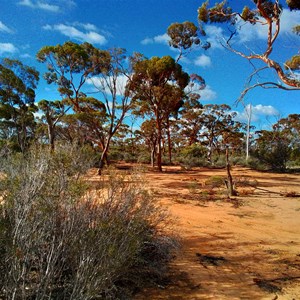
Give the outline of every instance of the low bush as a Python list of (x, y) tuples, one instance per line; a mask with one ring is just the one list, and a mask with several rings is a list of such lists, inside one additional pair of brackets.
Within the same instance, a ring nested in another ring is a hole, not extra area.
[(201, 145), (197, 145), (195, 144), (181, 149), (180, 153), (177, 154), (176, 160), (182, 165), (186, 168), (199, 167), (208, 166), (208, 163), (206, 157), (206, 153), (204, 149)]
[(152, 197), (145, 189), (141, 175), (134, 173), (125, 177), (111, 170), (103, 177), (97, 189), (91, 189), (81, 175), (93, 164), (86, 152), (72, 147), (57, 147), (56, 153), (50, 154), (46, 151), (33, 150), (24, 157), (20, 155), (7, 158), (1, 165), (0, 206), (0, 299), (124, 299), (136, 289), (151, 281), (162, 277), (173, 251), (177, 245), (176, 241), (168, 231), (168, 218), (165, 212), (154, 204)]

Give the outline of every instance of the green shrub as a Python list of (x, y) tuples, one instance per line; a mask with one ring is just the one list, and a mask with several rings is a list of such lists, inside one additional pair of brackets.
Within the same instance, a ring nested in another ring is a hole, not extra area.
[(7, 158), (1, 167), (0, 206), (0, 299), (116, 299), (121, 295), (129, 295), (133, 289), (142, 286), (145, 282), (163, 276), (167, 263), (171, 257), (172, 250), (177, 246), (174, 238), (166, 233), (168, 222), (167, 214), (154, 204), (152, 197), (146, 190), (140, 174), (122, 175), (110, 170), (102, 178), (98, 189), (91, 189), (82, 177), (93, 163), (86, 150), (67, 147), (57, 147), (56, 152), (50, 155), (47, 151), (32, 150), (25, 158), (21, 155)]
[(188, 168), (205, 166), (209, 165), (205, 156), (206, 150), (200, 145), (194, 144), (186, 147), (181, 150), (176, 159), (181, 164), (185, 167)]
[(205, 182), (205, 185), (208, 186), (210, 186), (212, 188), (217, 188), (224, 187), (225, 181), (223, 177), (221, 176), (213, 176), (209, 177)]

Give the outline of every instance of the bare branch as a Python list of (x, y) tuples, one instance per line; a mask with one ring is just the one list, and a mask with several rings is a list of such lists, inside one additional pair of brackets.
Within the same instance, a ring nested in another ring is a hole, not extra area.
[(290, 87), (274, 82), (265, 82), (261, 83), (257, 83), (248, 87), (243, 90), (240, 96), (236, 101), (235, 103), (237, 104), (240, 102), (242, 102), (247, 93), (251, 90), (257, 87), (266, 88), (264, 89), (278, 88), (283, 90), (290, 91), (299, 90), (299, 88)]

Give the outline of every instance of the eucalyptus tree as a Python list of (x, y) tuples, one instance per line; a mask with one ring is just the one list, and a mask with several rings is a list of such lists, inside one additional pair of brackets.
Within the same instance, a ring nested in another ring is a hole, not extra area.
[(286, 171), (287, 163), (291, 156), (292, 150), (289, 137), (281, 131), (279, 127), (273, 126), (272, 130), (262, 130), (256, 132), (257, 137), (255, 142), (254, 155), (261, 162), (269, 167), (273, 170), (282, 172)]
[(170, 114), (170, 112), (174, 112), (179, 109), (182, 104), (182, 101), (185, 95), (184, 90), (189, 81), (189, 75), (183, 71), (181, 66), (172, 58), (170, 56), (158, 57), (153, 57), (150, 59), (140, 57), (133, 59), (133, 74), (131, 80), (128, 82), (127, 89), (135, 104), (135, 111), (143, 117), (147, 116), (154, 119), (156, 123), (157, 139), (157, 162), (158, 170), (162, 172), (162, 139), (163, 123)]
[(69, 109), (69, 107), (65, 107), (64, 103), (63, 102), (58, 100), (54, 101), (50, 101), (44, 99), (38, 102), (38, 106), (39, 110), (43, 113), (41, 120), (45, 122), (47, 127), (48, 139), (51, 151), (54, 151), (55, 147), (55, 139), (57, 134), (56, 129), (58, 123)]
[(220, 151), (222, 145), (227, 143), (227, 139), (229, 142), (229, 137), (231, 137), (235, 124), (234, 118), (237, 113), (231, 112), (231, 107), (226, 104), (217, 105), (219, 104), (209, 104), (203, 106), (203, 111), (200, 117), (199, 121), (202, 125), (200, 133), (200, 139), (207, 145), (208, 149), (208, 161), (212, 164), (212, 158), (215, 150)]
[(300, 157), (300, 114), (290, 114), (285, 118), (281, 118), (277, 123), (273, 125), (273, 128), (282, 132), (285, 138), (288, 138), (290, 147), (292, 152), (291, 155), (291, 159), (298, 161)]
[(141, 130), (134, 133), (142, 138), (150, 151), (150, 156), (151, 166), (154, 167), (155, 156), (155, 152), (157, 145), (157, 138), (156, 123), (154, 119), (150, 119), (144, 121), (141, 126)]
[(169, 45), (174, 48), (179, 50), (179, 55), (176, 61), (178, 62), (181, 58), (185, 56), (191, 52), (194, 46), (200, 45), (201, 41), (199, 37), (199, 31), (197, 27), (194, 23), (187, 21), (186, 22), (180, 23), (173, 23), (168, 27), (167, 32), (168, 36), (170, 37), (169, 44)]
[(47, 65), (48, 72), (43, 75), (48, 84), (57, 84), (59, 92), (63, 98), (70, 102), (75, 112), (80, 111), (80, 101), (87, 96), (83, 91), (83, 87), (87, 80), (93, 76), (95, 76), (108, 70), (111, 58), (107, 51), (100, 50), (88, 43), (79, 44), (69, 41), (62, 45), (50, 46), (46, 46), (40, 49), (37, 54), (36, 57), (38, 61)]
[[(281, 28), (280, 23), (282, 17), (283, 7), (279, 0), (272, 1), (270, 0), (257, 0), (249, 1), (249, 6), (245, 6), (241, 12), (235, 11), (228, 5), (227, 1), (223, 1), (216, 4), (210, 8), (208, 1), (204, 2), (198, 10), (198, 18), (200, 22), (202, 30), (204, 31), (203, 23), (224, 23), (233, 27), (229, 38), (222, 43), (224, 47), (249, 61), (254, 69), (253, 73), (249, 77), (247, 87), (242, 91), (239, 101), (245, 96), (247, 92), (256, 87), (271, 88), (278, 88), (286, 90), (300, 90), (300, 82), (297, 73), (299, 71), (300, 61), (299, 53), (295, 53), (284, 65), (275, 59), (271, 58), (272, 53), (276, 46)], [(238, 33), (238, 28), (242, 21), (256, 27), (262, 26), (266, 28), (265, 45), (260, 51), (251, 50), (248, 46), (244, 51), (235, 47), (234, 38)], [(259, 74), (266, 70), (272, 70), (277, 74), (277, 78), (272, 81), (261, 81)], [(300, 4), (298, 0), (287, 0), (286, 3), (291, 10), (300, 10)], [(294, 27), (293, 31), (298, 35), (300, 31), (300, 25)], [(251, 84), (256, 75), (258, 82)]]
[[(78, 44), (71, 42), (67, 42), (62, 45), (43, 47), (37, 54), (37, 58), (39, 62), (47, 63), (48, 72), (43, 75), (49, 84), (56, 84), (61, 95), (65, 102), (72, 106), (75, 113), (83, 124), (91, 128), (89, 136), (93, 144), (97, 145), (101, 152), (101, 156), (99, 164), (99, 174), (106, 160), (107, 163), (107, 156), (111, 139), (120, 127), (123, 122), (126, 115), (131, 108), (131, 100), (128, 96), (124, 87), (130, 75), (127, 63), (127, 56), (124, 49), (115, 48), (110, 50), (101, 50), (88, 43)], [(101, 95), (101, 100), (88, 96), (91, 92), (91, 85), (94, 85), (93, 92)]]
[(4, 58), (0, 64), (0, 119), (1, 127), (6, 133), (4, 134), (6, 138), (12, 139), (16, 138), (17, 145), (20, 151), (24, 152), (28, 146), (30, 138), (33, 138), (35, 125), (34, 114), (37, 110), (35, 103), (35, 92), (39, 79), (39, 73), (34, 68), (24, 65), (21, 61)]
[(101, 142), (102, 152), (100, 162), (100, 172), (105, 160), (107, 161), (107, 155), (112, 138), (122, 126), (126, 117), (131, 109), (133, 108), (133, 101), (126, 89), (127, 82), (130, 82), (132, 73), (131, 66), (128, 62), (128, 57), (124, 48), (113, 48), (108, 51), (110, 58), (110, 62), (106, 71), (98, 74), (89, 80), (100, 93), (102, 97), (107, 119), (102, 129), (104, 133)]

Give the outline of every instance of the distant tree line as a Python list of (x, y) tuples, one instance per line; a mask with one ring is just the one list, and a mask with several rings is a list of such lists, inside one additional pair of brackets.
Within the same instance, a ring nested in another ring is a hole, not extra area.
[[(203, 105), (200, 101), (201, 92), (206, 86), (205, 81), (199, 74), (187, 74), (179, 63), (180, 59), (188, 54), (196, 47), (209, 48), (210, 44), (199, 38), (205, 36), (204, 23), (227, 23), (235, 28), (239, 22), (245, 22), (257, 26), (264, 25), (269, 29), (266, 36), (266, 49), (262, 54), (251, 53), (247, 54), (233, 48), (231, 40), (238, 32), (232, 28), (232, 35), (223, 46), (248, 60), (254, 66), (255, 61), (263, 61), (267, 67), (258, 68), (250, 75), (248, 87), (241, 93), (240, 102), (247, 92), (256, 87), (274, 87), (284, 89), (299, 89), (300, 85), (297, 75), (299, 68), (299, 55), (296, 54), (282, 66), (270, 57), (280, 31), (280, 20), (283, 8), (279, 1), (260, 0), (250, 2), (251, 6), (245, 6), (242, 12), (234, 12), (225, 1), (209, 8), (208, 0), (198, 10), (199, 29), (193, 22), (175, 23), (171, 24), (167, 31), (170, 38), (170, 45), (180, 52), (176, 60), (169, 56), (147, 58), (139, 52), (129, 56), (124, 48), (116, 48), (105, 50), (99, 49), (88, 43), (79, 44), (69, 41), (61, 45), (43, 47), (36, 55), (37, 60), (45, 65), (47, 70), (43, 76), (47, 83), (55, 87), (61, 98), (56, 100), (44, 99), (37, 102), (35, 94), (40, 75), (38, 71), (17, 60), (5, 58), (0, 61), (0, 145), (1, 153), (12, 151), (26, 152), (33, 142), (49, 146), (50, 151), (55, 151), (55, 143), (66, 142), (91, 145), (98, 157), (99, 172), (112, 159), (123, 159), (149, 162), (161, 172), (163, 163), (182, 163), (215, 165), (226, 151), (233, 157), (243, 157), (247, 147), (246, 159), (250, 151), (251, 156), (272, 169), (284, 170), (290, 161), (298, 161), (298, 142), (296, 136), (299, 125), (298, 115), (294, 114), (277, 122), (272, 129), (255, 132), (249, 125), (236, 121), (234, 113), (228, 104), (211, 104)], [(266, 68), (275, 70), (281, 83), (275, 82), (260, 82), (251, 86), (251, 80)], [(128, 126), (129, 114), (143, 123), (139, 126)], [(298, 1), (287, 1), (287, 6), (292, 10), (299, 10)], [(299, 26), (295, 26), (293, 32), (299, 35)], [(190, 150), (193, 157), (185, 158)]]
[[(187, 163), (191, 165), (216, 165), (224, 155), (226, 148), (233, 157), (244, 157), (246, 136), (246, 124), (235, 120), (236, 113), (226, 104), (219, 105), (213, 104), (202, 105), (199, 92), (205, 88), (205, 80), (200, 76), (195, 74), (189, 75), (183, 71), (181, 65), (169, 56), (148, 58), (136, 53), (128, 60), (124, 49), (100, 50), (88, 43), (78, 44), (70, 42), (61, 45), (44, 47), (37, 53), (37, 60), (47, 64), (48, 71), (43, 75), (48, 83), (56, 86), (61, 96), (61, 100), (51, 101), (46, 99), (36, 102), (35, 92), (39, 79), (39, 73), (33, 68), (25, 65), (19, 61), (6, 58), (1, 61), (0, 70), (0, 144), (2, 154), (11, 151), (17, 151), (25, 153), (32, 143), (36, 143), (49, 146), (50, 151), (55, 151), (55, 143), (62, 142), (88, 144), (93, 148), (98, 160), (99, 170), (112, 159), (149, 162), (161, 171), (163, 163)], [(293, 114), (277, 122), (272, 129), (254, 132), (252, 128), (251, 150), (252, 156), (273, 169), (284, 170), (290, 160), (297, 161), (299, 157), (299, 115)], [(143, 122), (139, 128), (130, 128), (126, 121), (130, 113)], [(98, 98), (90, 96), (98, 94)]]

